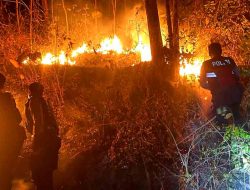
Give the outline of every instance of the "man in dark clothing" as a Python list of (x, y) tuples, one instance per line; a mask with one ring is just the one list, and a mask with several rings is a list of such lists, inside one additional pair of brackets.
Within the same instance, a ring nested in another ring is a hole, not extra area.
[(19, 126), (22, 119), (19, 111), (16, 107), (16, 103), (13, 97), (10, 93), (3, 91), (4, 86), (6, 78), (0, 73), (0, 190), (11, 190), (12, 174), (13, 166), (20, 152), (22, 146), (25, 139), (25, 132), (23, 128)]
[(34, 182), (37, 187), (37, 190), (53, 190), (53, 170), (57, 169), (58, 157), (58, 153), (60, 146), (61, 141), (58, 135), (58, 127), (55, 119), (47, 103), (43, 97), (43, 87), (40, 83), (32, 83), (29, 87), (29, 98), (27, 103), (25, 111), (27, 122), (27, 130), (34, 135), (33, 146), (33, 152), (31, 158), (31, 167), (32, 175)]
[(239, 71), (237, 66), (232, 58), (228, 57), (222, 57), (222, 49), (220, 43), (211, 43), (208, 48), (211, 59), (205, 61), (202, 65), (200, 75), (200, 83), (201, 87), (205, 88), (210, 90), (212, 95), (212, 101), (215, 113), (220, 114), (223, 109), (228, 107), (233, 114), (235, 120), (240, 120), (240, 104), (242, 99), (243, 93), (243, 87), (239, 81), (240, 77)]

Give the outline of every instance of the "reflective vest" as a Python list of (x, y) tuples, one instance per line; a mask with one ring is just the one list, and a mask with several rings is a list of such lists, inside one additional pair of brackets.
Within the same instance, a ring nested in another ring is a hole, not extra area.
[(224, 57), (220, 56), (220, 57), (215, 58), (205, 61), (202, 66), (200, 75), (201, 85), (207, 84), (208, 87), (211, 91), (236, 85), (238, 83), (239, 79), (238, 69), (234, 61), (234, 60), (229, 57)]

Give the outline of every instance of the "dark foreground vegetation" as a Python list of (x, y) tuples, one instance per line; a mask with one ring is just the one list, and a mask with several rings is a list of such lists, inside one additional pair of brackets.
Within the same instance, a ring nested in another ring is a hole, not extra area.
[[(243, 131), (242, 127), (232, 126), (220, 128), (216, 125), (213, 118), (207, 118), (201, 107), (201, 97), (197, 88), (185, 82), (180, 82), (174, 85), (155, 77), (155, 71), (148, 65), (138, 65), (140, 66), (115, 69), (94, 67), (44, 66), (26, 66), (19, 70), (14, 69), (11, 65), (2, 67), (1, 72), (5, 73), (9, 81), (8, 89), (15, 94), (18, 106), (23, 112), (27, 94), (27, 84), (35, 80), (39, 80), (45, 85), (46, 95), (55, 111), (59, 125), (63, 144), (60, 153), (60, 161), (59, 168), (55, 175), (56, 189), (83, 189), (98, 190), (102, 189), (127, 190), (162, 189), (226, 189), (230, 187), (237, 189), (249, 188), (249, 133)], [(28, 136), (22, 155), (19, 159), (16, 171), (17, 186), (23, 185), (24, 190), (31, 178), (28, 169), (28, 163), (30, 148), (30, 136)], [(242, 107), (247, 110), (248, 91)], [(244, 125), (246, 130), (248, 125), (245, 121)]]

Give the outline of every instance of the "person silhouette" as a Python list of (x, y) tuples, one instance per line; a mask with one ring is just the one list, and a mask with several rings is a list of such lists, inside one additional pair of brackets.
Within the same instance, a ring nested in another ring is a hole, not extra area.
[(240, 82), (240, 73), (238, 68), (234, 60), (230, 57), (226, 57), (222, 56), (222, 49), (220, 43), (212, 43), (208, 46), (209, 54), (211, 58), (203, 63), (201, 68), (200, 77), (200, 86), (211, 91), (212, 97), (212, 101), (214, 109), (213, 112), (219, 114), (221, 113), (221, 110), (225, 110), (230, 109), (233, 115), (235, 120), (237, 121), (241, 119), (240, 110), (240, 105), (244, 91), (243, 87)]
[(49, 106), (43, 97), (43, 91), (44, 87), (40, 83), (36, 82), (29, 85), (29, 97), (27, 102), (25, 106), (25, 112), (27, 123), (26, 127), (29, 132), (34, 135), (33, 142), (31, 161), (31, 165), (32, 177), (37, 188), (37, 190), (53, 190), (53, 172), (57, 169), (58, 161), (58, 152), (60, 148), (61, 144), (61, 140), (58, 136), (58, 126), (55, 118)]
[(11, 93), (3, 91), (6, 79), (4, 75), (0, 73), (0, 130), (0, 190), (11, 190), (12, 182), (12, 177), (13, 179), (12, 172), (13, 168), (21, 149), (24, 141), (26, 137), (24, 129), (20, 125), (21, 121), (22, 121), (20, 113), (16, 106), (15, 101)]

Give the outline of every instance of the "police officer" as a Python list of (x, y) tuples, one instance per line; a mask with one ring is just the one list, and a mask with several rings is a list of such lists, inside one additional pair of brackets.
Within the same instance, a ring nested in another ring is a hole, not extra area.
[(211, 58), (203, 63), (201, 68), (200, 77), (200, 85), (204, 88), (210, 90), (212, 95), (212, 101), (215, 113), (220, 114), (222, 110), (226, 110), (227, 107), (232, 112), (235, 120), (240, 120), (240, 104), (242, 99), (243, 93), (243, 88), (239, 80), (240, 78), (239, 70), (233, 59), (229, 57), (222, 56), (222, 49), (220, 43), (212, 43), (208, 46), (209, 54)]
[(0, 72), (0, 190), (10, 190), (11, 188), (12, 174), (13, 166), (17, 158), (23, 144), (25, 137), (25, 132), (23, 128), (19, 126), (21, 120), (21, 116), (19, 111), (16, 107), (15, 101), (13, 97), (10, 93), (3, 91), (4, 86), (6, 79)]
[(57, 169), (58, 157), (58, 153), (60, 146), (61, 141), (58, 135), (58, 127), (55, 118), (43, 96), (43, 87), (40, 83), (36, 82), (29, 85), (29, 98), (25, 106), (25, 112), (27, 123), (27, 130), (34, 135), (32, 156), (31, 157), (31, 165), (32, 177), (36, 186), (37, 186), (37, 190), (53, 190), (53, 170)]

